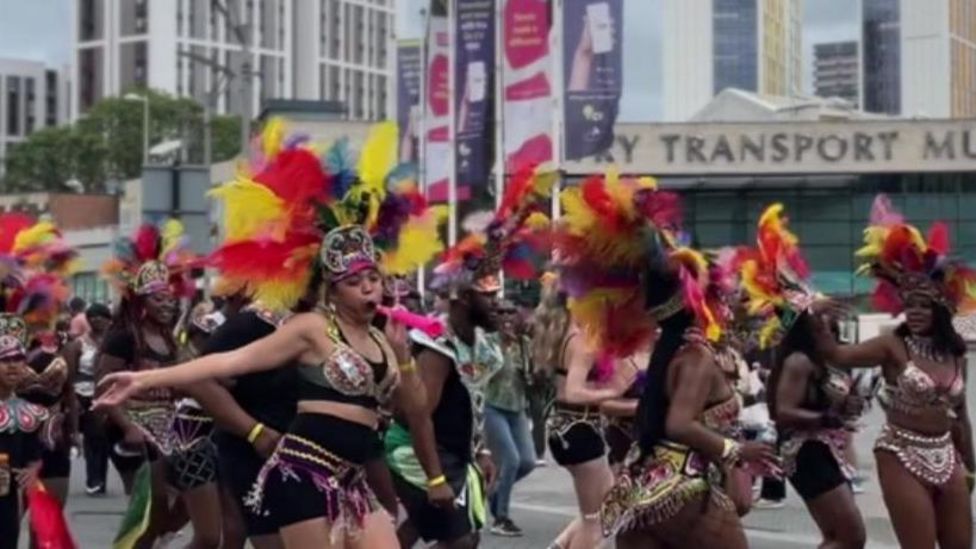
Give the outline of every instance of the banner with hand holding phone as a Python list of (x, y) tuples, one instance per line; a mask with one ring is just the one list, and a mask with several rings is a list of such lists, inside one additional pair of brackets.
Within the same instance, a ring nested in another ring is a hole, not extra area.
[(397, 43), (397, 118), (400, 139), (399, 152), (399, 161), (405, 163), (416, 163), (420, 157), (418, 147), (421, 117), (421, 80), (423, 72), (422, 48), (420, 40), (402, 40)]
[(564, 113), (564, 151), (567, 160), (577, 160), (606, 150), (613, 144), (613, 130), (617, 117), (623, 86), (622, 28), (623, 0), (563, 0), (562, 28), (564, 91), (563, 97)]
[(495, 42), (495, 0), (455, 0), (453, 17), (454, 27), (454, 65), (455, 167), (459, 198), (469, 195), (461, 189), (474, 191), (487, 189), (489, 183), (492, 164), (494, 104)]

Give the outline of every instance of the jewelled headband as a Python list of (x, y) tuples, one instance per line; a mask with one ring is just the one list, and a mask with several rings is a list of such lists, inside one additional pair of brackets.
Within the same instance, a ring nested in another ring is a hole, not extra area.
[(163, 263), (159, 261), (150, 261), (140, 266), (132, 283), (132, 288), (135, 293), (143, 296), (152, 294), (169, 289), (169, 281), (170, 275), (169, 268)]
[(327, 233), (324, 240), (321, 253), (321, 259), (331, 281), (338, 281), (368, 269), (378, 269), (377, 255), (372, 238), (362, 226), (354, 225), (334, 229)]

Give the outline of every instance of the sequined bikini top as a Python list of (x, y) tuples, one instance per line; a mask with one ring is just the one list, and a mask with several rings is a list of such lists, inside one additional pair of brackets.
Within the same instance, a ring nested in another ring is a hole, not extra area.
[(879, 401), (884, 409), (893, 410), (911, 415), (919, 415), (930, 409), (944, 407), (950, 416), (954, 408), (961, 404), (964, 398), (964, 382), (960, 367), (956, 365), (954, 378), (948, 387), (940, 387), (928, 373), (917, 366), (913, 361), (909, 360), (905, 367), (898, 376), (894, 385), (884, 379), (879, 396)]
[(373, 409), (388, 403), (399, 380), (399, 369), (394, 365), (389, 364), (387, 346), (382, 344), (382, 334), (374, 328), (370, 328), (370, 336), (384, 354), (384, 361), (377, 363), (369, 361), (350, 346), (337, 326), (332, 322), (329, 329), (329, 336), (333, 343), (333, 349), (327, 360), (316, 366), (302, 365), (298, 367), (299, 377), (298, 400), (321, 400), (341, 402)]

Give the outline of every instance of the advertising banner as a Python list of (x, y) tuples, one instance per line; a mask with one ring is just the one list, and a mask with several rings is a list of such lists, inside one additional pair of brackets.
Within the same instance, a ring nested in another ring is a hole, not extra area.
[(400, 40), (397, 45), (397, 118), (400, 139), (399, 154), (401, 162), (415, 163), (419, 158), (418, 141), (421, 117), (421, 80), (423, 71), (421, 42), (417, 40)]
[(424, 165), (425, 187), (429, 201), (444, 202), (448, 197), (448, 192), (450, 161), (450, 92), (449, 72), (450, 42), (448, 18), (439, 16), (430, 18), (427, 39), (427, 61), (424, 111), (426, 138)]
[(563, 0), (562, 37), (563, 58), (564, 152), (567, 160), (576, 160), (605, 151), (613, 145), (613, 129), (616, 121), (623, 85), (622, 43), (623, 39), (622, 8), (623, 0)]
[(464, 188), (466, 195), (472, 189), (483, 189), (488, 186), (492, 164), (493, 134), (493, 108), (495, 60), (495, 0), (454, 0), (454, 71), (455, 155), (456, 180), (460, 199)]
[(549, 0), (500, 0), (504, 2), (502, 13), (503, 39), (502, 79), (504, 84), (503, 111), (505, 169), (508, 174), (528, 164), (549, 162), (555, 159), (552, 136), (553, 114), (552, 59), (549, 43), (549, 35), (551, 24), (551, 4)]

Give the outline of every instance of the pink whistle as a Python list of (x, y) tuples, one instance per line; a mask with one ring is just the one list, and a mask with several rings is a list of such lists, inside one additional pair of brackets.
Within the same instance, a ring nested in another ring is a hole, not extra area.
[(444, 326), (438, 319), (414, 313), (402, 308), (392, 308), (383, 306), (379, 306), (376, 310), (390, 319), (400, 323), (409, 328), (419, 330), (423, 332), (431, 338), (438, 338), (444, 334)]

